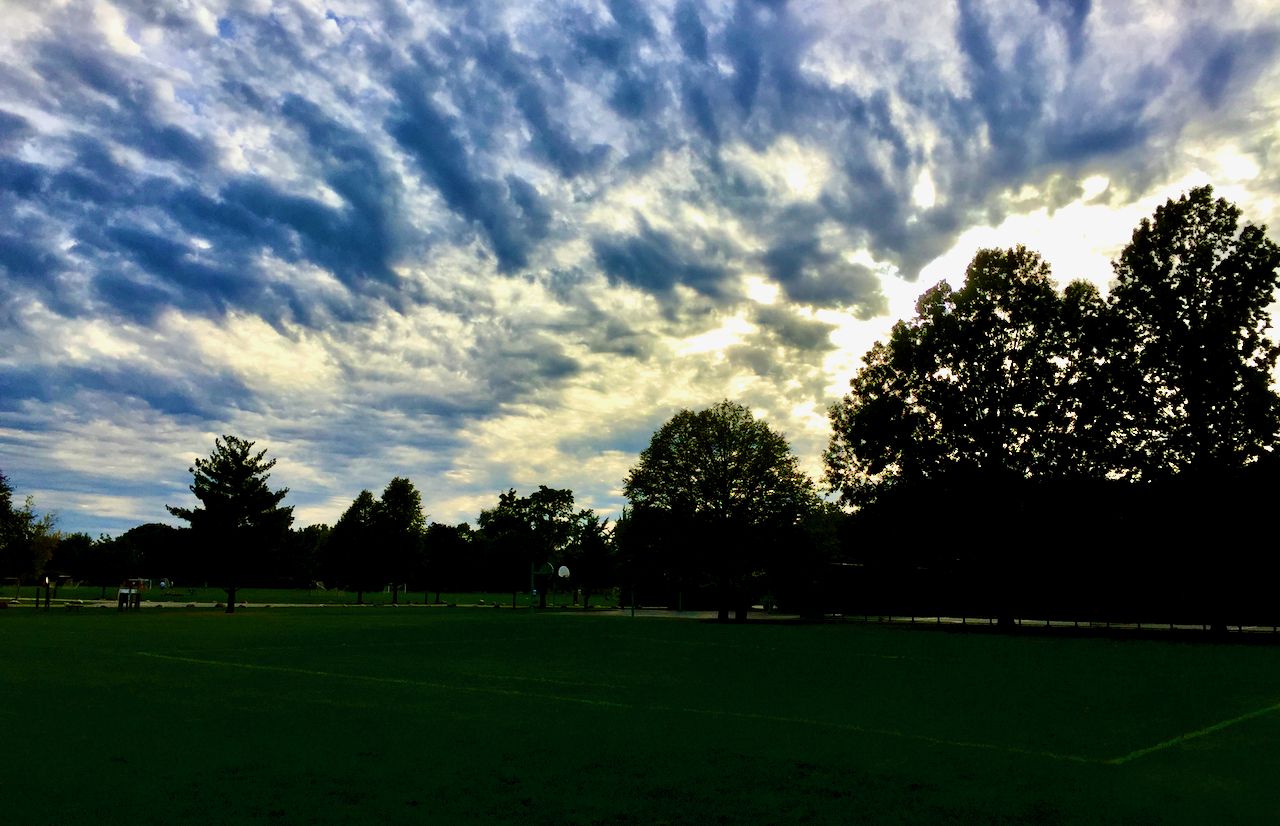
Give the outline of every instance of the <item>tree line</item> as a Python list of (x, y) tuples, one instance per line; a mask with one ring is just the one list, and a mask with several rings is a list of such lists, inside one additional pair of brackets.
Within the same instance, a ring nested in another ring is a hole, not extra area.
[(428, 522), (413, 482), (396, 477), (377, 498), (362, 490), (335, 525), (292, 529), (292, 511), (266, 482), (273, 464), (247, 440), (227, 435), (191, 469), (198, 508), (168, 508), (191, 527), (141, 526), (117, 539), (55, 536), (50, 521), (11, 506), (6, 482), (0, 502), (6, 570), (21, 556), (28, 576), (56, 554), (61, 564), (116, 573), (143, 565), (189, 581), (213, 581), (233, 593), (245, 583), (297, 586), (319, 580), (361, 592), (397, 582), (439, 590), (525, 591), (533, 570), (567, 563), (585, 591), (617, 584), (651, 604), (716, 608), (723, 619), (759, 600), (793, 610), (1000, 616), (1132, 612), (1213, 622), (1271, 611), (1259, 584), (1277, 571), (1274, 555), (1257, 551), (1249, 532), (1264, 528), (1280, 430), (1280, 401), (1271, 384), (1280, 349), (1268, 336), (1280, 251), (1259, 225), (1239, 226), (1240, 210), (1202, 186), (1161, 206), (1138, 226), (1113, 266), (1115, 279), (1107, 297), (1082, 279), (1057, 289), (1047, 261), (1023, 247), (978, 250), (959, 289), (942, 282), (920, 296), (914, 318), (902, 320), (867, 353), (845, 396), (828, 410), (833, 434), (824, 457), (827, 502), (798, 465), (784, 435), (728, 399), (701, 411), (680, 410), (657, 431), (623, 483), (628, 505), (613, 523), (575, 506), (572, 491), (542, 486), (525, 497), (510, 489), (471, 526)]
[(612, 585), (612, 525), (589, 509), (575, 510), (572, 490), (541, 487), (526, 497), (513, 490), (501, 494), (493, 507), (480, 513), (477, 530), (466, 524), (431, 523), (421, 507), (421, 495), (411, 480), (396, 476), (377, 497), (363, 489), (333, 526), (322, 524), (294, 527), (291, 507), (280, 505), (288, 489), (272, 491), (268, 484), (271, 461), (249, 441), (231, 435), (217, 439), (211, 456), (195, 461), (193, 490), (201, 506), (169, 509), (189, 526), (148, 523), (133, 528), (116, 537), (58, 533), (52, 515), (37, 516), (31, 500), (15, 511), (7, 478), (0, 475), (0, 572), (27, 584), (63, 574), (106, 589), (139, 575), (188, 587), (214, 585), (228, 592), (228, 611), (233, 610), (237, 591), (245, 587), (344, 589), (358, 595), (392, 586), (392, 602), (400, 601), (400, 585), (415, 591), (454, 592), (524, 592), (529, 586), (532, 561), (571, 565), (574, 585), (587, 594)]
[(1167, 202), (1138, 226), (1113, 266), (1115, 279), (1105, 299), (1091, 283), (1076, 280), (1058, 291), (1041, 256), (1024, 248), (978, 251), (959, 290), (943, 282), (920, 297), (914, 318), (902, 321), (868, 353), (846, 396), (829, 410), (833, 434), (825, 459), (827, 484), (857, 510), (846, 530), (860, 540), (850, 555), (860, 583), (848, 589), (864, 607), (1001, 615), (1096, 616), (1191, 622), (1275, 622), (1278, 614), (1266, 584), (1279, 572), (1269, 536), (1280, 406), (1272, 381), (1280, 349), (1268, 336), (1280, 251), (1261, 226), (1239, 226), (1240, 210), (1204, 186)]

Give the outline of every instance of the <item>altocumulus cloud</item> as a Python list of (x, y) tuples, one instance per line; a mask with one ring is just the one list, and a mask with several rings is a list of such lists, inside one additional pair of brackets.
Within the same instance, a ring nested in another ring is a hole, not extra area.
[(1209, 175), (1256, 220), (1270, 221), (1280, 188), (1270, 163), (1277, 113), (1277, 16), (1263, 3), (1179, 8), (1069, 0), (924, 2), (649, 2), (485, 3), (104, 0), (6, 7), (0, 58), (0, 467), (72, 529), (120, 531), (187, 497), (187, 465), (225, 431), (268, 446), (303, 522), (333, 520), (358, 490), (406, 474), (420, 486), (433, 519), (465, 520), (507, 486), (572, 486), (583, 504), (615, 510), (621, 478), (654, 429), (677, 409), (735, 397), (787, 432), (811, 471), (826, 437), (823, 415), (866, 346), (932, 277), (979, 233), (1037, 215), (1047, 222), (1085, 207), (1117, 215), (1119, 243), (1152, 198)]

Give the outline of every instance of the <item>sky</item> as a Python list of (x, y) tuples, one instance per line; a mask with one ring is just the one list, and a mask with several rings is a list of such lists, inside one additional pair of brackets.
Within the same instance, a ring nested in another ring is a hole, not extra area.
[(0, 3), (0, 431), (0, 469), (39, 512), (56, 512), (61, 530), (115, 535), (146, 521), (177, 523), (164, 505), (192, 506), (190, 465), (226, 433), (253, 440), (277, 461), (269, 484), (287, 488), (298, 526), (334, 522), (362, 488), (378, 494), (394, 476), (412, 479), (433, 522), (471, 521), (505, 489), (572, 488), (579, 506), (617, 516), (623, 480), (656, 429), (676, 412), (734, 399), (786, 434), (804, 469), (820, 480), (829, 406), (843, 394), (864, 353), (939, 279), (958, 286), (976, 249), (1024, 244), (1044, 255), (1060, 284), (1085, 277), (1106, 290), (1114, 259), (1141, 218), (1190, 187), (1210, 182), (1254, 223), (1280, 224), (1280, 10), (1266, 2), (1093, 2), (1086, 0), (523, 2), (376, 0), (6, 0)]

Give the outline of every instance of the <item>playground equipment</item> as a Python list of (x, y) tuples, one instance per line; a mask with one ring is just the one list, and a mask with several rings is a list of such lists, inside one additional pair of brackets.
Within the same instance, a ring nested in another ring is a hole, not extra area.
[(118, 611), (131, 610), (140, 610), (141, 594), (143, 587), (143, 580), (136, 578), (125, 579), (117, 593)]
[(56, 594), (57, 588), (65, 585), (70, 581), (70, 576), (65, 574), (47, 574), (39, 578), (36, 583), (36, 608), (40, 608), (40, 588), (44, 587), (44, 609), (49, 611), (51, 603), (51, 594)]

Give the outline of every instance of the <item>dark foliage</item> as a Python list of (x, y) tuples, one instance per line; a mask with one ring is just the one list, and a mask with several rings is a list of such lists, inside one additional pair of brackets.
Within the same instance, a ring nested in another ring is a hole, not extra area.
[(623, 484), (632, 508), (618, 530), (624, 575), (669, 583), (680, 589), (710, 589), (723, 619), (733, 607), (742, 616), (753, 595), (762, 591), (767, 569), (783, 565), (797, 540), (797, 526), (819, 503), (811, 481), (801, 472), (785, 438), (742, 406), (726, 400), (700, 412), (682, 410), (658, 430)]
[(1106, 307), (1090, 284), (1077, 281), (1062, 295), (1053, 286), (1047, 264), (1035, 253), (1019, 247), (1008, 250), (980, 250), (968, 267), (964, 287), (955, 291), (944, 281), (919, 298), (916, 318), (896, 324), (888, 344), (877, 342), (851, 382), (851, 392), (830, 410), (834, 434), (826, 458), (828, 482), (851, 504), (865, 504), (886, 486), (927, 480), (950, 472), (996, 471), (1020, 478), (1073, 475), (1099, 476), (1107, 471), (1108, 444), (1097, 423), (1109, 421), (1106, 411), (1111, 397), (1100, 390), (1106, 378), (1090, 368), (1098, 352), (1111, 353)]
[(484, 571), (484, 560), (479, 557), (480, 543), (473, 541), (475, 536), (468, 524), (450, 525), (432, 522), (427, 528), (425, 534), (425, 544), (428, 556), (428, 567), (424, 577), (427, 587), (435, 590), (437, 602), (442, 591), (459, 591), (482, 587), (485, 582)]
[(1280, 248), (1265, 236), (1265, 227), (1250, 225), (1238, 230), (1240, 209), (1221, 198), (1214, 201), (1212, 188), (1204, 185), (1158, 208), (1153, 220), (1144, 218), (1113, 267), (1118, 281), (1112, 293), (1113, 305), (1132, 332), (1134, 380), (1124, 400), (1132, 425), (1124, 434), (1131, 466), (1124, 469), (1141, 478), (1158, 478), (1190, 469), (1202, 472), (1239, 469), (1275, 447), (1280, 430), (1280, 398), (1272, 388), (1272, 375), (1280, 349), (1264, 335), (1270, 325), (1269, 308), (1280, 285)]
[(253, 583), (278, 588), (310, 588), (313, 582), (321, 578), (320, 574), (327, 542), (332, 532), (328, 525), (318, 524), (290, 530), (269, 560), (263, 571), (262, 579)]
[[(851, 517), (841, 532), (845, 564), (831, 570), (826, 600), (848, 614), (997, 617), (1007, 626), (1015, 618), (1128, 622), (1274, 625), (1280, 618), (1270, 591), (1280, 571), (1280, 561), (1257, 541), (1257, 524), (1232, 514), (1269, 512), (1277, 460), (1269, 457), (1235, 473), (1204, 477), (1190, 473), (1142, 484), (1115, 479), (1059, 479), (1019, 480), (970, 472), (893, 488)], [(903, 542), (903, 525), (911, 525), (910, 542)], [(921, 519), (921, 510), (937, 513), (939, 518)]]
[(392, 603), (398, 602), (399, 587), (411, 580), (416, 583), (422, 579), (425, 567), (424, 550), (424, 536), (426, 528), (426, 516), (422, 513), (420, 493), (408, 478), (396, 477), (387, 486), (373, 509), (373, 530), (378, 555), (382, 561), (382, 568), (392, 588)]
[(386, 580), (380, 568), (375, 543), (376, 538), (375, 515), (376, 503), (370, 490), (362, 490), (334, 526), (326, 546), (323, 571), (327, 585), (357, 591), (361, 603), (365, 591), (379, 589)]
[(571, 571), (571, 586), (582, 591), (584, 609), (588, 606), (594, 589), (613, 585), (615, 576), (614, 533), (610, 527), (608, 519), (601, 520), (591, 509), (579, 511), (576, 517), (571, 547), (566, 559)]
[(12, 503), (12, 488), (6, 476), (0, 471), (0, 575), (19, 577), (27, 573), (30, 555), (30, 541), (27, 520), (21, 510), (14, 510)]
[[(839, 597), (858, 613), (1041, 617), (1227, 623), (1277, 620), (1261, 582), (1273, 581), (1277, 563), (1248, 535), (1259, 530), (1253, 515), (1269, 512), (1280, 430), (1280, 400), (1270, 383), (1280, 349), (1266, 338), (1269, 306), (1279, 285), (1280, 249), (1252, 224), (1238, 229), (1239, 210), (1201, 186), (1142, 222), (1114, 265), (1117, 281), (1107, 301), (1081, 281), (1057, 294), (1039, 257), (1023, 249), (979, 251), (956, 293), (943, 283), (921, 297), (914, 320), (898, 322), (888, 343), (876, 343), (843, 400), (830, 409), (834, 434), (826, 457), (828, 482), (859, 510), (842, 533), (848, 563), (832, 574)], [(908, 524), (911, 542), (900, 541)]]
[[(532, 573), (546, 564), (556, 567), (563, 561), (574, 534), (574, 498), (571, 490), (541, 487), (527, 497), (520, 497), (514, 488), (501, 494), (495, 507), (481, 512), (478, 519), (478, 539), (483, 545), (487, 562), (487, 575), (493, 584), (505, 583), (503, 589), (514, 593), (528, 587)], [(545, 606), (545, 584), (539, 601)]]
[(1114, 265), (1118, 283), (1106, 302), (1085, 282), (1072, 283), (1061, 295), (1053, 287), (1046, 264), (1024, 248), (978, 251), (967, 271), (964, 288), (954, 292), (944, 281), (921, 296), (914, 319), (897, 323), (888, 343), (877, 342), (851, 382), (851, 392), (829, 411), (834, 434), (825, 457), (828, 482), (852, 505), (867, 504), (898, 484), (916, 485), (946, 475), (979, 473), (1011, 480), (1089, 478), (1160, 479), (1190, 469), (1207, 474), (1241, 469), (1272, 450), (1280, 433), (1280, 399), (1270, 385), (1280, 349), (1264, 336), (1270, 324), (1267, 310), (1279, 285), (1280, 249), (1252, 224), (1238, 231), (1239, 210), (1202, 187), (1157, 209), (1154, 221), (1145, 218)]
[(253, 572), (283, 541), (293, 521), (292, 507), (278, 506), (289, 490), (271, 491), (266, 482), (276, 460), (264, 461), (266, 451), (252, 452), (254, 443), (234, 436), (225, 436), (216, 440), (214, 450), (208, 459), (196, 459), (193, 468), (194, 482), (189, 488), (203, 506), (190, 509), (167, 507), (170, 513), (190, 523), (196, 546), (202, 551), (210, 580), (228, 592), (227, 613), (234, 612), (236, 590), (255, 576)]

